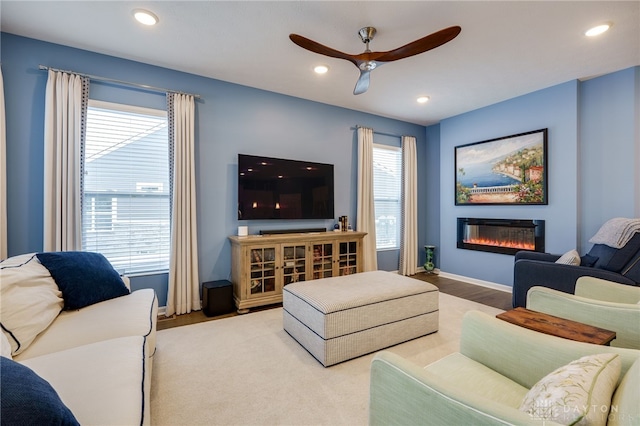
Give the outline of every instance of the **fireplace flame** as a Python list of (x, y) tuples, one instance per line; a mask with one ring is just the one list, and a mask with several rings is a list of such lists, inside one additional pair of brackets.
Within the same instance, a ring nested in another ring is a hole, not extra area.
[(469, 238), (464, 240), (464, 243), (470, 244), (483, 245), (508, 248), (528, 250), (535, 250), (535, 243), (530, 243), (518, 241), (500, 240), (495, 240), (480, 238)]

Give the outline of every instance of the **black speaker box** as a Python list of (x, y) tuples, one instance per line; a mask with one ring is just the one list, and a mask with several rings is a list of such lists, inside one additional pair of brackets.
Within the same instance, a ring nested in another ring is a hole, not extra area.
[(280, 234), (301, 233), (312, 233), (327, 232), (327, 228), (304, 228), (302, 229), (289, 229), (267, 230), (260, 230), (260, 235), (276, 235)]
[(226, 280), (220, 280), (202, 283), (202, 297), (203, 311), (206, 316), (214, 316), (221, 315), (233, 312), (235, 308), (233, 298), (233, 292), (232, 283)]

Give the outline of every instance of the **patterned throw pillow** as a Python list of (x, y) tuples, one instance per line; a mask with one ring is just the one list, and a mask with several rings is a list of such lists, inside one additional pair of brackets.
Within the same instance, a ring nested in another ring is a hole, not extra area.
[(7, 358), (12, 359), (12, 353), (11, 355), (12, 349), (9, 341), (4, 331), (0, 332), (0, 355)]
[(525, 397), (519, 409), (524, 412), (529, 413), (535, 420), (549, 420), (566, 425), (605, 425), (607, 421), (612, 395), (615, 389), (621, 370), (621, 363), (619, 355), (608, 353), (585, 356), (557, 369), (543, 378), (531, 388)]
[(2, 330), (11, 346), (11, 352), (14, 356), (25, 350), (33, 341), (37, 335), (47, 328), (56, 318), (63, 307), (62, 294), (48, 270), (39, 261), (34, 253), (9, 258), (0, 262), (0, 319)]
[(580, 265), (581, 261), (581, 259), (579, 253), (574, 249), (567, 252), (560, 257), (555, 263), (571, 265)]

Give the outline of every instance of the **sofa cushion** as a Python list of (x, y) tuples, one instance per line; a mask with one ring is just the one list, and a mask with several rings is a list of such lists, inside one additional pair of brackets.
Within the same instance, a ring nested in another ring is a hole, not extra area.
[(517, 409), (528, 391), (528, 389), (478, 362), (460, 353), (453, 353), (425, 367), (425, 371), (442, 378), (443, 381), (467, 392), (475, 392), (484, 398), (489, 399), (499, 404), (503, 404), (513, 408)]
[(609, 261), (613, 256), (617, 250), (606, 245), (602, 244), (595, 244), (591, 249), (588, 254), (592, 256), (598, 258), (594, 265), (595, 268), (604, 269), (605, 266), (608, 265)]
[(79, 309), (103, 301), (129, 294), (128, 290), (118, 273), (104, 256), (98, 253), (73, 251), (65, 252), (49, 252), (37, 254), (39, 260), (49, 271), (62, 292), (65, 310)]
[(574, 266), (580, 265), (581, 260), (578, 252), (574, 249), (571, 250), (563, 254), (560, 258), (555, 261), (555, 263), (570, 265), (576, 265)]
[(148, 425), (150, 421), (149, 410), (151, 369), (151, 361), (144, 358), (144, 336), (131, 336), (99, 342), (29, 359), (21, 362), (51, 384), (67, 407), (73, 412), (77, 420), (83, 425)]
[(633, 259), (623, 268), (622, 275), (632, 280), (636, 283), (640, 284), (640, 251), (637, 256)]
[(73, 311), (63, 311), (49, 327), (45, 333), (41, 333), (26, 350), (14, 358), (19, 361), (92, 343), (115, 338), (129, 336), (146, 336), (145, 357), (151, 357), (155, 349), (158, 302), (154, 289), (139, 289), (128, 295), (112, 299)]
[(611, 410), (609, 414), (608, 421), (608, 426), (630, 425), (640, 419), (640, 404), (637, 402), (640, 401), (640, 358), (628, 370), (620, 382), (613, 396), (611, 403)]
[(623, 247), (617, 250), (612, 256), (606, 265), (603, 265), (603, 269), (615, 272), (622, 272), (622, 270), (633, 258), (640, 250), (640, 233), (636, 233), (632, 239)]
[(40, 264), (35, 254), (32, 253), (9, 258), (0, 262), (0, 318), (2, 330), (11, 346), (11, 351), (14, 356), (25, 350), (40, 332), (47, 328), (58, 315), (63, 306), (62, 294), (48, 270)]
[(620, 376), (621, 364), (620, 355), (609, 353), (603, 353), (583, 357), (555, 370), (536, 383), (526, 395), (520, 407), (521, 411), (529, 413), (534, 419), (543, 420), (551, 420), (560, 424), (573, 425), (579, 423), (583, 425), (606, 425), (612, 396)]
[(51, 385), (29, 368), (5, 357), (0, 357), (0, 381), (2, 385), (2, 398), (0, 398), (0, 410), (2, 418), (2, 424), (13, 425), (80, 425), (73, 414), (62, 401), (57, 393)]

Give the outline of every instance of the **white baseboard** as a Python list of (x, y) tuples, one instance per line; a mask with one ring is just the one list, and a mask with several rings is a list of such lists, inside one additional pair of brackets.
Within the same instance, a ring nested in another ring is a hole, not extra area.
[[(422, 273), (426, 272), (423, 266), (421, 265), (419, 265), (414, 269), (413, 274)], [(439, 269), (435, 268), (431, 273), (436, 274), (436, 275), (439, 274)], [(400, 274), (399, 270), (395, 270), (393, 271), (388, 271), (391, 272)]]
[[(502, 284), (495, 283), (490, 281), (485, 281), (474, 278), (468, 277), (461, 275), (451, 274), (447, 272), (442, 272), (440, 269), (436, 268), (430, 273), (441, 276), (443, 278), (448, 278), (452, 280), (461, 281), (466, 283), (473, 284), (483, 287), (491, 288), (495, 290), (503, 291), (506, 293), (512, 293), (512, 287)], [(416, 269), (416, 274), (421, 272), (425, 272), (424, 267), (418, 266)]]
[(444, 278), (447, 278), (472, 284), (497, 290), (509, 293), (512, 293), (512, 287), (505, 285), (463, 276), (440, 271), (438, 271), (439, 275)]

